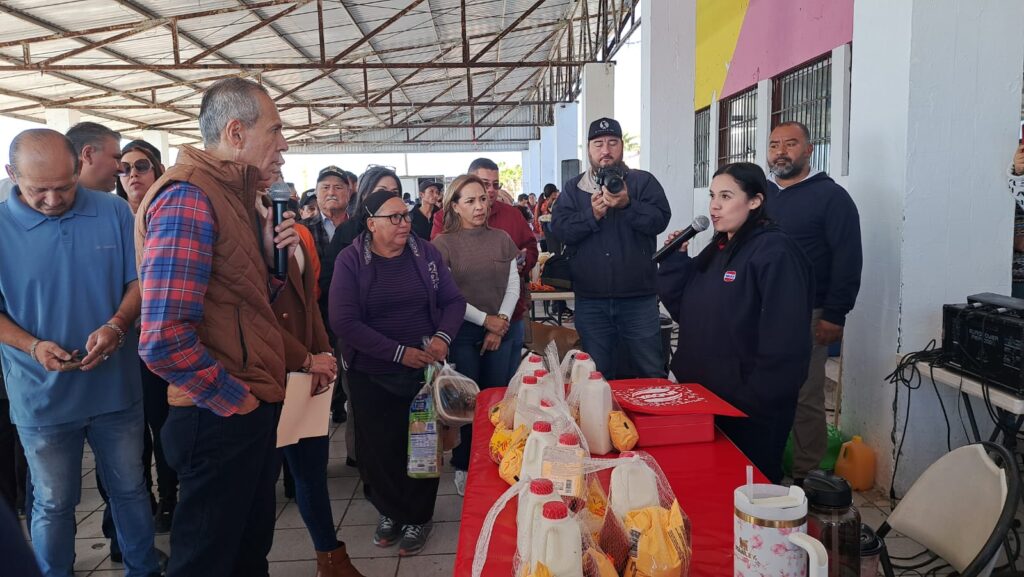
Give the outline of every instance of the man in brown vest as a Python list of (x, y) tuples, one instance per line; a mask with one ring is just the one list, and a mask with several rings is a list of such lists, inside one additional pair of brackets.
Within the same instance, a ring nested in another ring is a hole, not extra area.
[(285, 143), (280, 116), (264, 88), (247, 80), (232, 78), (214, 83), (203, 96), (199, 121), (205, 149), (182, 146), (176, 163), (153, 185), (137, 212), (136, 233), (143, 297), (140, 355), (152, 371), (169, 382), (168, 397), (171, 408), (162, 433), (167, 460), (180, 476), (180, 494), (171, 532), (171, 553), (167, 576), (268, 576), (267, 554), (271, 548), (275, 516), (275, 484), (278, 473), (276, 428), (285, 391), (285, 366), (282, 337), (270, 304), (281, 285), (270, 273), (275, 247), (293, 250), (299, 241), (291, 218), (276, 228), (256, 212), (257, 191), (280, 178)]

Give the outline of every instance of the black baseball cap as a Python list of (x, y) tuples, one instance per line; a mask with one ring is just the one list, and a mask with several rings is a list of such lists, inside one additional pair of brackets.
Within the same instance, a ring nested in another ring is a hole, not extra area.
[(318, 174), (317, 183), (318, 183), (328, 176), (336, 176), (347, 183), (346, 172), (339, 167), (334, 165), (330, 165), (322, 169)]
[(589, 127), (588, 136), (588, 141), (603, 136), (613, 136), (620, 139), (622, 138), (622, 130), (619, 122), (611, 118), (603, 117), (592, 122)]
[(423, 181), (419, 184), (419, 192), (422, 193), (428, 188), (432, 186), (438, 188), (439, 192), (443, 192), (444, 186), (440, 181), (431, 179)]
[(316, 202), (317, 198), (315, 193), (315, 189), (310, 189), (304, 192), (299, 202), (300, 207), (304, 207), (314, 202)]

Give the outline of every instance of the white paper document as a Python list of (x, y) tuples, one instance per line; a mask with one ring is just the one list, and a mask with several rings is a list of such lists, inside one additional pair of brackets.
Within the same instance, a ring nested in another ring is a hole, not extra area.
[(286, 394), (277, 432), (277, 448), (297, 443), (300, 439), (327, 435), (328, 430), (329, 415), (333, 389), (336, 383), (332, 383), (329, 390), (316, 396), (310, 396), (312, 381), (311, 374), (293, 372), (287, 374)]

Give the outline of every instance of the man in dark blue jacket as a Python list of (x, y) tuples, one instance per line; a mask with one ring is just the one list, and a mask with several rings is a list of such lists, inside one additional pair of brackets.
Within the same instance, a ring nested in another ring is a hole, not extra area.
[[(618, 378), (620, 351), (628, 356), (635, 372), (644, 377), (664, 377), (666, 373), (660, 335), (659, 312), (656, 293), (656, 265), (650, 260), (656, 249), (656, 238), (667, 226), (672, 214), (663, 188), (654, 176), (644, 171), (627, 168), (623, 162), (622, 132), (618, 121), (602, 117), (591, 124), (588, 133), (589, 170), (567, 181), (553, 212), (551, 229), (566, 245), (576, 300), (575, 323), (584, 348), (607, 379)], [(621, 191), (613, 183), (609, 168), (622, 176)]]
[(846, 316), (854, 306), (860, 285), (862, 262), (862, 250), (858, 211), (850, 195), (822, 171), (811, 172), (810, 161), (813, 150), (807, 127), (800, 122), (785, 122), (778, 125), (770, 135), (768, 162), (773, 178), (768, 188), (768, 202), (772, 217), (802, 248), (813, 264), (816, 292), (811, 327), (814, 344), (807, 379), (801, 387), (793, 429), (794, 447), (793, 477), (799, 483), (812, 470), (817, 468), (827, 449), (824, 389), (825, 367), (829, 345), (841, 340)]

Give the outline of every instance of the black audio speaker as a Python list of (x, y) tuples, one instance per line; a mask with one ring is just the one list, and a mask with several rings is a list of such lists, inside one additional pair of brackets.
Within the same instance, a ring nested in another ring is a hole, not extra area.
[(948, 304), (943, 306), (943, 328), (942, 347), (946, 363), (981, 380), (1019, 395), (1024, 395), (1024, 319), (1013, 311), (998, 312), (991, 307), (978, 307), (962, 304)]

